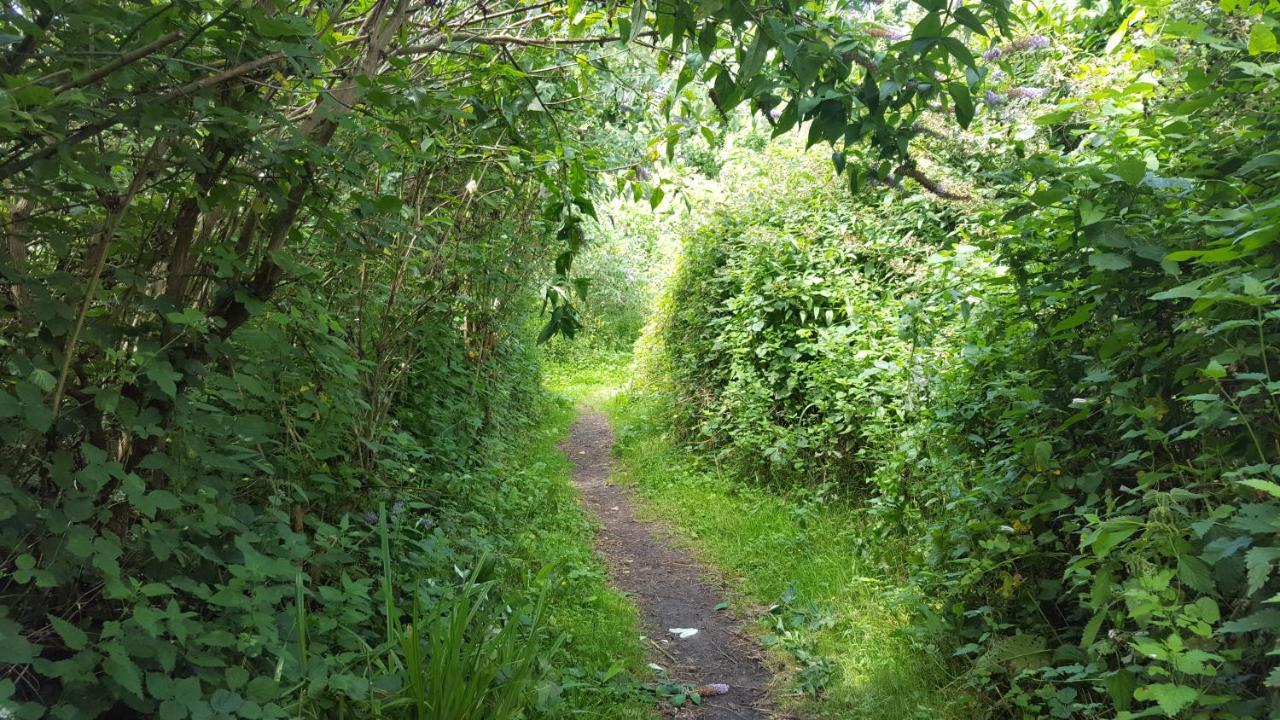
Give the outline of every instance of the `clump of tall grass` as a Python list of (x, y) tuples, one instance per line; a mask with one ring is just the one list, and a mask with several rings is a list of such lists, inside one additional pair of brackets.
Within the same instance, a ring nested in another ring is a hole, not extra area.
[[(514, 720), (522, 717), (532, 701), (543, 671), (538, 658), (556, 654), (564, 636), (550, 634), (545, 621), (549, 567), (537, 577), (538, 597), (513, 607), (499, 594), (496, 580), (481, 580), (493, 563), (487, 552), (480, 557), (445, 598), (427, 595), (420, 583), (407, 592), (397, 591), (403, 580), (395, 575), (387, 510), (382, 506), (378, 516), (382, 568), (381, 591), (386, 617), (386, 639), (376, 647), (365, 645), (369, 675), (398, 679), (398, 687), (370, 694), (368, 707), (355, 715), (411, 720)], [(300, 579), (296, 623), (300, 657), (306, 666), (306, 612)]]

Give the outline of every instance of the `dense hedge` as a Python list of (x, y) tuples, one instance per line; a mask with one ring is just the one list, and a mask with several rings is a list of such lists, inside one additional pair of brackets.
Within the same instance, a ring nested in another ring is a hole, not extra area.
[[(1276, 67), (1234, 13), (1195, 14), (1147, 8), (1159, 22), (1145, 25), (1142, 43), (1128, 46), (1120, 16), (1081, 11), (1039, 18), (1054, 46), (1032, 58), (1032, 41), (1006, 52), (1001, 67), (1055, 87), (1057, 108), (996, 98), (968, 137), (937, 133), (927, 146), (935, 162), (925, 185), (904, 177), (908, 192), (874, 187), (849, 200), (824, 161), (790, 147), (732, 154), (720, 172), (726, 193), (684, 237), (684, 253), (649, 335), (649, 368), (667, 376), (686, 437), (771, 483), (810, 483), (860, 508), (862, 551), (892, 566), (903, 560), (920, 597), (919, 628), (950, 631), (967, 685), (986, 693), (996, 715), (1026, 717), (1270, 717), (1277, 707), (1277, 534), (1280, 530), (1280, 411), (1275, 363), (1280, 362), (1275, 123)], [(966, 201), (937, 197), (941, 178), (949, 188), (974, 187)]]
[[(108, 2), (37, 2), (8, 4), (3, 19), (0, 227), (0, 715), (7, 717), (328, 717), (410, 712), (422, 640), (399, 625), (448, 607), (480, 552), (503, 548), (485, 533), (517, 509), (497, 476), (491, 447), (524, 426), (537, 386), (531, 318), (586, 204), (586, 165), (602, 162), (590, 146), (565, 144), (536, 99), (559, 97), (560, 84), (532, 84), (493, 61), (505, 49), (480, 45), (486, 60), (434, 51), (458, 45), (443, 36), (409, 54), (423, 26), (487, 32), (485, 15), (456, 19), (453, 4), (364, 3)], [(556, 50), (516, 50), (528, 71), (559, 60)], [(513, 624), (523, 646), (538, 649), (522, 616), (503, 610), (495, 622)], [(572, 94), (593, 73), (558, 73)]]

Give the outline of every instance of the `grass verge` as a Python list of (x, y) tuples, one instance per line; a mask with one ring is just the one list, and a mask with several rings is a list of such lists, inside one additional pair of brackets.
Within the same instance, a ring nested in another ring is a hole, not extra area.
[(776, 606), (759, 624), (762, 640), (782, 669), (776, 697), (786, 710), (814, 718), (882, 717), (887, 718), (977, 718), (971, 699), (946, 691), (949, 675), (936, 649), (925, 640), (907, 634), (912, 599), (901, 596), (901, 586), (881, 566), (862, 561), (856, 549), (858, 528), (856, 512), (749, 484), (699, 462), (675, 444), (664, 430), (666, 413), (658, 402), (609, 392), (607, 388), (583, 391), (586, 396), (611, 398), (605, 405), (613, 422), (621, 460), (618, 478), (636, 489), (643, 512), (667, 524), (705, 560), (737, 580), (736, 589), (745, 605)]

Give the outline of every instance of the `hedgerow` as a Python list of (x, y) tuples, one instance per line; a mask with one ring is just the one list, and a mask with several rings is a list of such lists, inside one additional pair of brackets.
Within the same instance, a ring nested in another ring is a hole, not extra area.
[(949, 634), (962, 682), (986, 695), (995, 715), (1026, 717), (1270, 717), (1277, 701), (1276, 533), (1280, 530), (1280, 407), (1276, 402), (1278, 348), (1275, 139), (1276, 66), (1264, 41), (1272, 21), (1241, 5), (1211, 11), (1148, 3), (1124, 14), (1063, 10), (1036, 16), (1032, 40), (987, 53), (1012, 80), (1010, 93), (994, 94), (967, 133), (931, 130), (915, 177), (843, 198), (818, 155), (790, 148), (731, 153), (721, 173), (725, 196), (684, 237), (683, 255), (647, 337), (651, 377), (667, 374), (685, 436), (749, 474), (783, 487), (807, 484), (852, 505), (862, 519), (858, 552), (874, 558), (905, 547), (911, 582), (928, 601), (918, 608), (918, 629)]

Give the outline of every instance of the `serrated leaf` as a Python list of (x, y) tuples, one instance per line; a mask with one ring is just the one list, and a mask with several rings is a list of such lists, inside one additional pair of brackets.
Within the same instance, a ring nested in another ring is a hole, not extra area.
[(1280, 558), (1280, 547), (1254, 547), (1245, 552), (1245, 563), (1247, 571), (1247, 581), (1248, 593), (1252, 594), (1260, 590), (1270, 577), (1273, 563)]
[(1180, 556), (1178, 560), (1178, 577), (1182, 582), (1200, 592), (1210, 593), (1216, 589), (1209, 566), (1198, 558), (1187, 556)]
[(88, 635), (74, 624), (60, 617), (50, 614), (48, 618), (53, 628), (69, 649), (78, 651), (84, 649), (88, 643)]
[(1199, 691), (1191, 687), (1167, 683), (1157, 683), (1139, 687), (1134, 691), (1134, 696), (1137, 700), (1155, 701), (1166, 715), (1172, 717), (1195, 701), (1199, 696)]
[(102, 665), (104, 670), (116, 683), (139, 699), (143, 698), (142, 681), (142, 675), (140, 670), (132, 661), (122, 646), (117, 644), (111, 646)]

